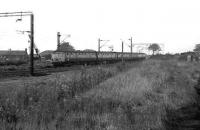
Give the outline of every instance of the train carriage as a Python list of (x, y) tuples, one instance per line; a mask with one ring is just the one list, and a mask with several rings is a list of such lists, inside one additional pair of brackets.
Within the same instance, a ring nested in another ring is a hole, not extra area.
[(77, 63), (82, 64), (87, 64), (96, 62), (96, 52), (89, 52), (83, 51), (79, 51), (75, 53), (77, 53), (77, 60), (76, 58)]
[(86, 64), (103, 63), (110, 63), (114, 62), (121, 61), (123, 57), (123, 60), (128, 61), (143, 59), (147, 58), (146, 57), (146, 54), (142, 53), (132, 53), (124, 52), (126, 53), (118, 52), (99, 52), (93, 51), (95, 52), (87, 51), (55, 51), (52, 55), (52, 62), (55, 66), (57, 65), (61, 65), (82, 64)]
[(118, 58), (117, 57), (117, 56), (115, 52), (98, 52), (98, 61), (101, 62), (107, 61), (108, 62), (113, 61)]

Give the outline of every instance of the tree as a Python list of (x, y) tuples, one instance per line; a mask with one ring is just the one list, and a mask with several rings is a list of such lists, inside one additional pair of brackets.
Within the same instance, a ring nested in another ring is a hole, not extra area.
[(159, 45), (155, 43), (153, 44), (152, 44), (148, 47), (148, 51), (149, 50), (153, 52), (153, 56), (154, 55), (156, 51), (161, 51), (161, 49)]
[(192, 51), (199, 52), (200, 52), (200, 44), (196, 44), (194, 50)]
[(60, 51), (75, 51), (74, 47), (73, 46), (68, 43), (70, 42), (63, 42), (59, 47), (57, 50)]

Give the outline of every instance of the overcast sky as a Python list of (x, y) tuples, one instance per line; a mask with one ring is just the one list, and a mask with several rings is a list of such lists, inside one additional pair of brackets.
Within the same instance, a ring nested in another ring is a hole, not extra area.
[[(70, 41), (73, 46), (77, 49), (88, 49), (88, 48), (97, 50), (97, 40), (99, 37), (105, 40), (111, 40), (101, 50), (108, 50), (109, 45), (113, 45), (115, 51), (120, 51), (121, 47), (121, 38), (125, 43), (125, 50), (129, 51), (128, 45), (130, 41), (127, 40), (131, 37), (133, 37), (133, 43), (161, 43), (166, 45), (163, 51), (173, 53), (193, 50), (195, 44), (200, 43), (200, 0), (5, 0), (0, 2), (0, 12), (25, 11), (33, 11), (35, 18), (35, 43), (41, 51), (46, 50), (55, 50), (57, 45), (56, 40), (56, 35), (57, 31), (60, 31), (62, 35), (61, 40), (70, 33), (71, 38), (65, 39)], [(30, 26), (30, 17), (23, 17), (22, 22), (15, 22), (19, 17), (13, 18), (0, 18), (0, 50), (5, 49), (23, 49), (28, 47), (28, 38), (27, 34), (21, 34), (15, 30), (29, 30)], [(138, 50), (135, 46), (134, 51)]]

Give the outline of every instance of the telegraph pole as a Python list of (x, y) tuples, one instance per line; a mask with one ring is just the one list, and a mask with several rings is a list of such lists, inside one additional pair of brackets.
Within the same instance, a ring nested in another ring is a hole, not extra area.
[(34, 44), (34, 16), (35, 15), (31, 14), (31, 45), (30, 58), (30, 74), (33, 75), (34, 75), (34, 52), (33, 48)]
[(60, 46), (60, 39), (61, 35), (60, 32), (57, 32), (57, 50), (59, 50)]
[(122, 64), (124, 61), (123, 57), (124, 51), (124, 42), (122, 40)]

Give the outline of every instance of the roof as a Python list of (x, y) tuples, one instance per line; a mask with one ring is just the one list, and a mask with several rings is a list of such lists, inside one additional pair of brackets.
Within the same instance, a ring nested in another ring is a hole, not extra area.
[(0, 56), (5, 55), (27, 55), (27, 52), (24, 50), (0, 50)]
[[(95, 52), (100, 53), (115, 53), (122, 54), (122, 52), (116, 52), (112, 51), (114, 52), (107, 51), (103, 51), (99, 52), (95, 51), (94, 52), (88, 51), (83, 51), (79, 50), (73, 51), (59, 51), (57, 50), (52, 53), (63, 53), (61, 52), (68, 53), (66, 52), (71, 53), (97, 53)], [(145, 53), (141, 53), (133, 52), (132, 54), (137, 54), (135, 55), (140, 54), (147, 54)], [(131, 54), (130, 52), (123, 52), (123, 54)]]
[(47, 50), (40, 53), (41, 57), (42, 56), (51, 54), (55, 51), (53, 50)]

